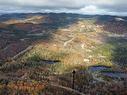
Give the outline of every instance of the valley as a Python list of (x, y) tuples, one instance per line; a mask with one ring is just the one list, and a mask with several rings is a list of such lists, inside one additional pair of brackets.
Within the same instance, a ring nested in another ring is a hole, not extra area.
[(0, 95), (3, 95), (3, 92), (6, 95), (126, 95), (127, 93), (127, 30), (127, 23), (126, 21), (127, 17), (108, 16), (102, 15), (92, 15), (94, 16), (86, 15), (73, 14), (61, 13), (58, 14), (54, 13), (32, 13), (30, 14), (9, 14), (0, 15), (0, 75)]

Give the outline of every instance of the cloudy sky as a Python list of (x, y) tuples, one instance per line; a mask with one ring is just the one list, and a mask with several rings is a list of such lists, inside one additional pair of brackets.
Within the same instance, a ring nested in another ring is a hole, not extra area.
[(103, 14), (120, 15), (127, 15), (127, 0), (0, 0), (0, 13), (5, 13), (26, 12), (62, 12), (73, 13), (90, 14)]

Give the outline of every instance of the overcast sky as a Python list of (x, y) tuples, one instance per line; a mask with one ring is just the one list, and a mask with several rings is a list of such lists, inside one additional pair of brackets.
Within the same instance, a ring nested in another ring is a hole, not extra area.
[(62, 12), (73, 13), (90, 14), (104, 14), (121, 15), (127, 15), (127, 0), (0, 0), (0, 13), (4, 13), (21, 12)]

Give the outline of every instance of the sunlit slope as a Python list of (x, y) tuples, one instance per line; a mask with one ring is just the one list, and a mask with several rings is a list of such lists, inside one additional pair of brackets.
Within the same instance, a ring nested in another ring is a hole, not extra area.
[[(96, 25), (93, 20), (85, 20), (83, 21), (79, 21), (76, 23), (71, 25), (67, 28), (59, 29), (53, 34), (53, 37), (51, 41), (49, 42), (39, 42), (36, 44), (35, 45), (32, 50), (24, 55), (21, 59), (23, 61), (34, 61), (53, 60), (59, 60), (60, 64), (65, 67), (58, 68), (58, 69), (62, 70), (61, 68), (63, 68), (65, 70), (71, 70), (70, 68), (78, 67), (82, 66), (86, 67), (92, 65), (102, 64), (107, 65), (112, 65), (112, 63), (110, 60), (111, 53), (109, 50), (111, 49), (105, 41), (108, 34), (107, 32), (103, 31), (102, 26)], [(105, 36), (103, 39), (102, 34), (105, 34)]]

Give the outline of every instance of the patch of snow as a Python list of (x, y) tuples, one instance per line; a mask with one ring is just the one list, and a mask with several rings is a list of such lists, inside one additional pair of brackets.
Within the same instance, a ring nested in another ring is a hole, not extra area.
[(81, 48), (84, 49), (85, 49), (85, 44), (81, 44)]
[(104, 56), (100, 55), (99, 58), (106, 58), (106, 56)]
[(101, 58), (105, 58), (107, 57), (100, 54), (98, 54), (98, 57)]
[(118, 18), (120, 17), (114, 19), (117, 21), (126, 21), (122, 18)]
[(56, 47), (58, 45), (55, 44), (52, 46)]
[(93, 49), (95, 49), (95, 47), (93, 46), (90, 47)]
[(87, 58), (92, 58), (94, 56), (91, 55)]
[(85, 26), (86, 25), (81, 25), (81, 28), (84, 28)]
[(89, 63), (91, 61), (88, 59), (84, 59), (84, 62)]
[(86, 52), (92, 52), (92, 50), (88, 49), (86, 49)]

